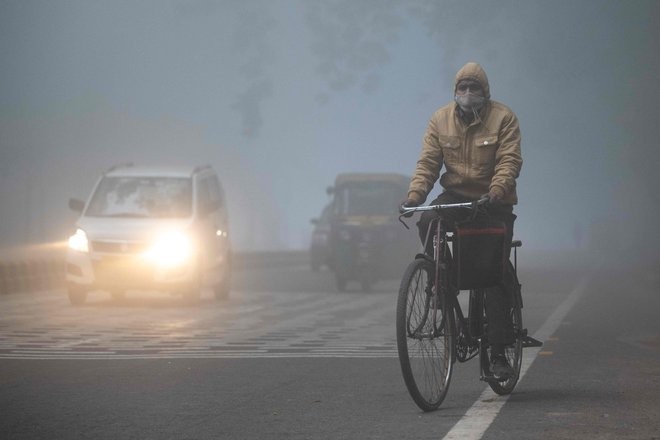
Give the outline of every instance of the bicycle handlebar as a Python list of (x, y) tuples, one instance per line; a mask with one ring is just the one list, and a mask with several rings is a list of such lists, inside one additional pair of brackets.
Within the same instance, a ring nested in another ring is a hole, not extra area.
[(410, 213), (425, 211), (432, 211), (434, 210), (439, 211), (444, 209), (461, 208), (468, 208), (473, 209), (486, 203), (491, 199), (487, 197), (471, 202), (456, 203), (444, 204), (432, 205), (413, 207), (406, 207), (402, 205), (399, 210), (400, 214), (404, 215)]

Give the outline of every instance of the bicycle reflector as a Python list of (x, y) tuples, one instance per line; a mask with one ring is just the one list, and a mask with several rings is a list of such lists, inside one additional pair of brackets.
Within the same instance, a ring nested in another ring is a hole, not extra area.
[(476, 220), (459, 223), (456, 227), (453, 252), (455, 259), (456, 276), (459, 290), (465, 290), (492, 287), (502, 282), (505, 265), (505, 251), (506, 227), (503, 222)]

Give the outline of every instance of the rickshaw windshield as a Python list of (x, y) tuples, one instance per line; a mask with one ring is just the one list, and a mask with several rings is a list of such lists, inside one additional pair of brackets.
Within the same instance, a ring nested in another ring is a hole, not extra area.
[(378, 215), (390, 215), (396, 212), (401, 198), (405, 196), (405, 188), (402, 188), (398, 183), (383, 181), (371, 181), (357, 182), (347, 182), (340, 186), (335, 194), (335, 214), (343, 216)]

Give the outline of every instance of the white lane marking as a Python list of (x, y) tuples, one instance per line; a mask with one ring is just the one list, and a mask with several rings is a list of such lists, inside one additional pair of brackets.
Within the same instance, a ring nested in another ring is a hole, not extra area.
[[(468, 411), (446, 435), (443, 439), (448, 440), (458, 439), (465, 440), (480, 439), (491, 424), (508, 399), (509, 395), (500, 396), (487, 387)], [(584, 276), (572, 291), (547, 319), (541, 327), (533, 336), (537, 340), (546, 341), (558, 329), (566, 315), (584, 293), (591, 276)], [(524, 348), (519, 381), (521, 381), (540, 351), (540, 347)]]

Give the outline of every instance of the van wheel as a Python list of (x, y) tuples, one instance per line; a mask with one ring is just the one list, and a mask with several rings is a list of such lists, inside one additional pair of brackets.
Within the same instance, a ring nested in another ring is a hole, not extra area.
[(228, 268), (223, 278), (223, 281), (214, 286), (213, 291), (214, 289), (214, 295), (216, 300), (225, 300), (229, 298), (231, 287), (231, 270)]
[(72, 305), (82, 305), (86, 300), (87, 292), (83, 287), (72, 285), (67, 286), (67, 291), (69, 300)]
[(232, 264), (231, 255), (228, 254), (226, 261), (226, 265), (224, 269), (224, 274), (222, 278), (222, 281), (213, 287), (215, 299), (218, 300), (225, 300), (229, 298), (231, 288), (231, 284)]

